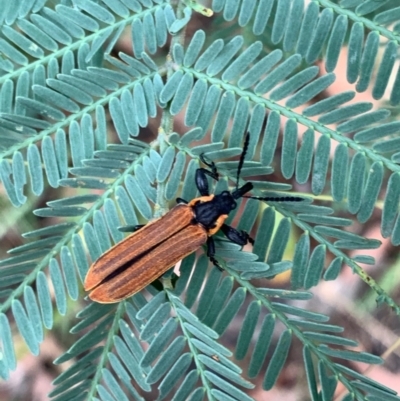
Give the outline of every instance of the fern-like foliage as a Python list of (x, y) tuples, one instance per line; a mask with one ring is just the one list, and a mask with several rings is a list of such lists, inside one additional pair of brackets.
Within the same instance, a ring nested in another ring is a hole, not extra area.
[[(71, 363), (54, 381), (52, 401), (173, 399), (177, 400), (251, 400), (252, 379), (262, 376), (262, 389), (271, 390), (283, 369), (294, 340), (301, 344), (310, 400), (332, 401), (339, 383), (347, 390), (342, 401), (400, 400), (395, 392), (349, 367), (353, 361), (369, 364), (383, 363), (380, 357), (355, 349), (358, 343), (341, 335), (343, 327), (328, 323), (328, 315), (310, 310), (311, 289), (323, 280), (335, 280), (345, 264), (374, 290), (378, 300), (400, 313), (399, 305), (359, 265), (376, 263), (368, 254), (348, 252), (380, 248), (381, 242), (351, 231), (355, 219), (362, 225), (370, 220), (379, 201), (382, 205), (381, 234), (399, 246), (400, 150), (395, 106), (400, 102), (398, 73), (389, 94), (390, 107), (374, 108), (371, 102), (353, 102), (356, 93), (371, 89), (374, 100), (383, 98), (396, 62), (399, 10), (392, 1), (356, 0), (305, 2), (301, 0), (214, 0), (210, 10), (193, 0), (76, 0), (53, 2), (25, 0), (1, 10), (0, 67), (0, 179), (11, 204), (16, 208), (42, 195), (47, 187), (68, 189), (33, 213), (49, 219), (48, 226), (25, 233), (28, 243), (9, 250), (9, 256), (0, 262), (0, 376), (6, 379), (17, 364), (13, 341), (14, 324), (31, 352), (37, 355), (46, 330), (53, 328), (55, 312), (65, 315), (71, 302), (80, 303), (79, 322), (70, 330), (76, 341), (55, 363)], [(227, 220), (256, 239), (250, 253), (216, 234), (216, 257), (225, 272), (211, 267), (203, 251), (182, 260), (178, 281), (170, 270), (157, 284), (114, 306), (83, 301), (81, 287), (91, 263), (125, 237), (124, 231), (166, 213), (177, 196), (190, 200), (198, 196), (194, 178), (202, 154), (216, 163), (221, 178), (211, 186), (216, 193), (233, 187), (245, 132), (251, 136), (240, 179), (242, 183), (253, 176), (254, 196), (286, 197), (293, 186), (308, 185), (303, 202), (261, 202), (242, 199)], [(347, 80), (356, 90), (329, 95), (341, 49), (348, 45)], [(210, 17), (214, 11), (223, 39), (199, 29), (185, 42), (186, 26), (199, 12)], [(269, 286), (270, 280), (290, 270), (291, 289)], [(234, 346), (226, 347), (224, 335), (235, 319), (240, 322)], [(157, 138), (149, 144), (137, 137), (150, 124), (158, 124)], [(125, 30), (131, 35), (131, 50), (113, 52)], [(291, 259), (285, 253), (295, 232), (299, 233)], [(181, 133), (174, 132), (173, 122), (180, 117), (185, 125)], [(384, 38), (383, 57), (378, 59), (379, 42)], [(284, 182), (275, 182), (271, 174), (278, 173)], [(331, 208), (318, 202), (329, 198)]]

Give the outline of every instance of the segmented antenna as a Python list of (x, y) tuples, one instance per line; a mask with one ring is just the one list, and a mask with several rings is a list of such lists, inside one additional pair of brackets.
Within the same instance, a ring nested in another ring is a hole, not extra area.
[(244, 198), (254, 199), (263, 201), (278, 202), (297, 202), (304, 201), (304, 198), (300, 197), (291, 196), (277, 197), (266, 197), (248, 196), (241, 196)]
[(240, 198), (240, 197), (259, 200), (261, 201), (280, 202), (297, 202), (304, 201), (304, 198), (294, 196), (272, 197), (243, 196), (243, 194), (248, 192), (253, 189), (253, 185), (250, 181), (240, 188), (239, 187), (239, 181), (241, 170), (243, 166), (246, 154), (248, 149), (250, 138), (250, 134), (251, 133), (247, 132), (244, 143), (242, 152), (240, 158), (237, 171), (236, 188), (232, 193), (232, 196), (236, 199)]
[(251, 134), (247, 133), (245, 139), (242, 153), (240, 157), (237, 173), (236, 186), (236, 191), (238, 190), (239, 180), (240, 175), (242, 167), (243, 167), (245, 156), (248, 149), (250, 137), (250, 135)]

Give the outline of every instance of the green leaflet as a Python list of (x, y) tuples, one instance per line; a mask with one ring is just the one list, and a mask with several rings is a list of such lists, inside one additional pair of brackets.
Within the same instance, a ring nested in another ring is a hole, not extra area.
[(39, 352), (38, 343), (31, 323), (20, 301), (14, 300), (12, 304), (12, 309), (16, 322), (18, 328), (20, 332), (31, 352), (36, 356)]
[(330, 148), (331, 144), (329, 138), (325, 136), (321, 136), (318, 142), (317, 146), (317, 150), (315, 155), (314, 164), (312, 172), (312, 190), (314, 194), (318, 194), (322, 193), (326, 180), (326, 176), (328, 168)]
[(31, 287), (26, 287), (24, 291), (24, 301), (26, 306), (27, 312), (29, 319), (32, 323), (32, 327), (36, 337), (38, 343), (43, 341), (43, 333), (42, 320), (40, 314), (39, 307), (36, 298), (35, 294)]
[(319, 397), (318, 392), (317, 384), (312, 359), (312, 355), (308, 347), (306, 345), (303, 349), (303, 356), (308, 385), (310, 392), (311, 397), (313, 401), (317, 401)]
[(302, 288), (306, 274), (307, 268), (307, 262), (309, 257), (310, 249), (310, 240), (308, 235), (303, 234), (298, 242), (297, 242), (294, 255), (293, 261), (291, 281), (291, 285), (293, 289)]
[(242, 46), (243, 42), (243, 37), (239, 36), (236, 36), (228, 43), (209, 65), (207, 69), (207, 74), (212, 77), (217, 74), (223, 69), (225, 68)]
[(167, 303), (163, 303), (165, 304), (162, 304), (148, 321), (142, 331), (141, 336), (142, 339), (145, 340), (149, 339), (154, 333), (158, 331), (161, 325), (166, 318), (169, 314), (170, 309), (170, 305)]
[(338, 350), (330, 349), (327, 345), (322, 345), (318, 348), (320, 348), (321, 352), (334, 357), (344, 359), (350, 360), (354, 360), (367, 363), (376, 364), (381, 364), (382, 360), (381, 358), (365, 352), (360, 352), (360, 353), (352, 351), (342, 350)]
[(212, 373), (208, 371), (206, 373), (207, 380), (208, 379), (219, 388), (225, 392), (229, 394), (239, 400), (251, 401), (252, 399), (242, 391), (223, 379), (213, 373)]
[(205, 101), (205, 97), (207, 90), (207, 84), (206, 80), (199, 79), (194, 85), (192, 92), (189, 99), (185, 117), (185, 125), (190, 126), (195, 124), (199, 116), (202, 109), (203, 103)]
[(148, 378), (147, 376), (146, 382), (150, 384), (157, 382), (167, 371), (174, 363), (177, 360), (180, 353), (183, 349), (185, 345), (185, 340), (183, 336), (180, 336), (175, 338), (175, 339), (169, 346), (161, 356), (152, 369), (149, 373)]
[(223, 138), (228, 125), (229, 120), (235, 106), (235, 97), (233, 92), (226, 92), (222, 97), (219, 108), (217, 112), (217, 116), (214, 125), (212, 133), (212, 142), (220, 142)]
[(250, 64), (257, 58), (260, 53), (262, 49), (262, 43), (258, 41), (254, 43), (247, 49), (227, 68), (222, 75), (222, 79), (227, 81), (231, 81), (236, 78), (249, 67)]
[(365, 44), (360, 64), (360, 74), (359, 79), (356, 86), (357, 91), (361, 92), (366, 90), (369, 84), (372, 75), (372, 71), (375, 59), (377, 55), (379, 43), (379, 35), (372, 32), (368, 34)]
[(292, 120), (288, 120), (285, 126), (283, 141), (282, 155), (281, 162), (281, 168), (283, 176), (287, 179), (291, 178), (294, 172), (295, 164), (295, 159), (297, 147), (297, 127), (296, 123)]
[(310, 42), (310, 38), (312, 36), (317, 25), (318, 19), (319, 9), (316, 4), (310, 3), (307, 8), (303, 14), (303, 19), (302, 21), (298, 38), (296, 45), (296, 52), (300, 54), (304, 57), (307, 53), (309, 46)]
[(214, 307), (213, 302), (213, 298), (215, 294), (217, 289), (219, 286), (222, 273), (219, 269), (212, 269), (207, 278), (207, 280), (198, 301), (198, 306), (196, 312), (197, 317), (201, 320), (203, 320), (210, 310), (210, 309)]
[(357, 213), (361, 205), (362, 190), (364, 186), (366, 163), (366, 159), (365, 155), (361, 153), (357, 153), (353, 158), (350, 164), (349, 178), (348, 191), (348, 209), (350, 213)]
[(201, 288), (201, 284), (204, 279), (206, 272), (208, 261), (204, 254), (198, 260), (191, 280), (189, 284), (188, 290), (186, 295), (185, 304), (186, 307), (191, 308), (193, 305), (199, 293)]
[(269, 389), (273, 386), (277, 379), (283, 366), (285, 361), (288, 354), (288, 350), (291, 342), (291, 334), (289, 330), (285, 330), (282, 334), (279, 339), (279, 340), (268, 366), (263, 382), (263, 387), (265, 390)]
[(171, 392), (172, 389), (186, 372), (190, 365), (192, 361), (192, 357), (190, 353), (185, 353), (179, 357), (179, 358), (171, 368), (158, 387), (160, 392), (159, 399), (163, 399), (167, 394)]
[(347, 63), (348, 69), (347, 78), (350, 83), (354, 83), (357, 80), (361, 57), (362, 48), (362, 44), (364, 40), (364, 32), (362, 24), (357, 23), (352, 26), (350, 34), (349, 43), (349, 50), (354, 57), (348, 59), (348, 65)]
[(239, 334), (236, 346), (235, 353), (235, 358), (239, 360), (244, 358), (250, 345), (250, 342), (254, 332), (257, 322), (260, 311), (260, 304), (254, 300), (250, 305), (246, 312), (245, 319), (244, 317), (242, 328)]
[(331, 9), (325, 9), (320, 13), (318, 21), (314, 29), (314, 36), (312, 41), (309, 46), (305, 59), (310, 64), (316, 61), (323, 48), (324, 43), (327, 39), (331, 29), (333, 18), (333, 14)]
[(348, 27), (348, 18), (344, 15), (339, 15), (335, 20), (333, 25), (331, 34), (329, 38), (326, 54), (326, 69), (328, 73), (334, 70), (337, 64), (341, 48), (343, 45)]
[(339, 144), (335, 151), (333, 159), (332, 168), (331, 188), (332, 192), (333, 199), (336, 201), (341, 201), (345, 197), (348, 178), (348, 158), (349, 160), (348, 152), (348, 148), (343, 144)]

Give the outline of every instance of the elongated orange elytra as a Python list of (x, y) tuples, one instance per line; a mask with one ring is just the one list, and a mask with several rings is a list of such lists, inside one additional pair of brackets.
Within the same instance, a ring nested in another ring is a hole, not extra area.
[(164, 216), (146, 225), (117, 244), (99, 258), (91, 267), (86, 277), (85, 284), (85, 290), (90, 291), (89, 298), (101, 303), (108, 303), (120, 301), (139, 291), (155, 280), (184, 257), (191, 253), (207, 241), (207, 232), (201, 225), (192, 223), (194, 217), (191, 206), (180, 204), (175, 207)]
[(254, 243), (247, 232), (237, 230), (224, 223), (231, 211), (236, 208), (236, 200), (243, 197), (267, 201), (299, 201), (303, 198), (293, 197), (278, 198), (243, 196), (254, 187), (250, 181), (241, 187), (237, 186), (249, 141), (249, 135), (247, 135), (238, 167), (236, 188), (232, 192), (224, 191), (217, 195), (209, 194), (207, 175), (216, 180), (219, 178), (215, 165), (206, 161), (203, 156), (199, 156), (203, 163), (211, 169), (199, 168), (196, 172), (196, 184), (201, 196), (188, 202), (180, 198), (176, 199), (179, 204), (162, 217), (144, 226), (114, 246), (93, 263), (89, 270), (85, 279), (84, 287), (86, 291), (90, 291), (89, 296), (92, 300), (101, 303), (114, 303), (125, 299), (141, 290), (154, 281), (183, 258), (195, 251), (202, 245), (207, 243), (207, 256), (216, 267), (221, 268), (214, 257), (215, 251), (214, 241), (212, 237), (217, 231), (221, 230), (229, 240), (240, 245), (244, 245), (248, 242)]

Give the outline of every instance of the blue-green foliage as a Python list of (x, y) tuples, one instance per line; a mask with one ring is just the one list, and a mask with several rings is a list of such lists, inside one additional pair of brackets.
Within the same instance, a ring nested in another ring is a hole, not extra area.
[[(63, 316), (71, 303), (83, 297), (81, 287), (91, 263), (125, 237), (126, 228), (142, 224), (166, 211), (176, 196), (191, 200), (198, 193), (193, 179), (202, 155), (216, 163), (221, 179), (212, 185), (217, 192), (228, 189), (235, 180), (238, 162), (225, 160), (241, 154), (245, 133), (250, 132), (250, 141), (239, 182), (256, 175), (253, 192), (256, 196), (287, 197), (290, 183), (269, 181), (267, 176), (278, 170), (285, 179), (301, 184), (310, 183), (310, 194), (301, 202), (270, 202), (261, 209), (258, 200), (242, 200), (227, 220), (229, 224), (238, 216), (238, 228), (252, 233), (255, 241), (252, 253), (216, 235), (216, 256), (226, 272), (210, 267), (207, 256), (188, 255), (181, 263), (179, 280), (172, 287), (173, 275), (166, 273), (162, 292), (152, 287), (114, 306), (89, 302), (77, 315), (79, 322), (70, 330), (77, 340), (55, 363), (72, 362), (54, 381), (53, 400), (142, 400), (157, 382), (160, 400), (253, 400), (247, 393), (255, 386), (246, 379), (262, 375), (262, 389), (272, 389), (285, 363), (294, 337), (303, 345), (303, 357), (311, 400), (331, 401), (339, 381), (349, 392), (343, 400), (400, 400), (393, 391), (347, 367), (335, 358), (372, 364), (383, 362), (372, 354), (345, 349), (358, 343), (341, 336), (342, 327), (328, 324), (329, 316), (299, 306), (313, 297), (309, 290), (322, 279), (334, 281), (345, 264), (367, 281), (380, 299), (399, 313), (399, 307), (376, 282), (369, 280), (358, 263), (375, 264), (372, 256), (361, 254), (352, 259), (345, 251), (377, 249), (381, 242), (346, 231), (354, 220), (334, 214), (334, 208), (311, 203), (313, 198), (328, 194), (362, 224), (370, 220), (378, 199), (384, 201), (380, 232), (396, 246), (400, 244), (400, 168), (399, 125), (388, 108), (374, 109), (370, 102), (353, 103), (354, 90), (328, 96), (341, 49), (348, 42), (347, 79), (359, 93), (371, 88), (374, 99), (383, 98), (396, 60), (399, 12), (386, 1), (346, 0), (327, 6), (296, 0), (213, 0), (212, 6), (222, 29), (215, 35), (199, 30), (184, 44), (185, 28), (197, 11), (210, 15), (210, 11), (192, 0), (179, 1), (176, 8), (167, 0), (69, 0), (50, 8), (45, 1), (26, 0), (0, 10), (2, 37), (0, 41), (0, 179), (13, 207), (22, 206), (48, 188), (66, 187), (73, 195), (47, 202), (47, 207), (34, 210), (36, 216), (69, 218), (63, 222), (23, 234), (30, 242), (9, 251), (9, 257), (0, 262), (0, 376), (6, 379), (17, 364), (9, 315), (32, 353), (37, 355), (46, 330), (53, 327), (54, 308)], [(157, 138), (150, 145), (136, 138), (158, 116), (162, 116)], [(234, 351), (225, 347), (220, 340), (236, 318), (241, 320)], [(267, 287), (267, 281), (290, 269), (292, 290)], [(123, 32), (131, 34), (132, 53), (111, 54)], [(303, 232), (295, 244), (292, 260), (286, 260), (285, 251), (292, 242), (292, 224)], [(389, 93), (392, 106), (400, 104), (399, 73)], [(172, 130), (173, 118), (179, 114), (187, 127), (180, 136)], [(232, 358), (250, 360), (244, 372)], [(386, 38), (382, 60), (378, 60), (379, 41)], [(161, 50), (171, 40), (168, 57)], [(228, 20), (238, 24), (234, 35)], [(325, 70), (313, 65), (323, 59)], [(237, 27), (248, 29), (245, 35), (238, 34)], [(251, 279), (263, 279), (263, 288)], [(250, 31), (257, 38), (249, 42)]]

